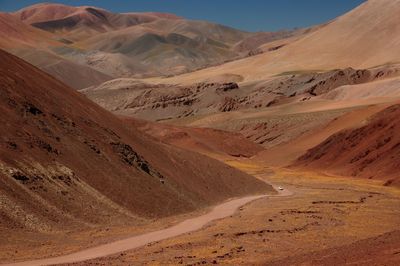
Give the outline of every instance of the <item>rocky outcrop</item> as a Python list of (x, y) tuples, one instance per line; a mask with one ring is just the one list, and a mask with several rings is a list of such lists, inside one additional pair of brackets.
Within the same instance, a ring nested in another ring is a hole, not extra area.
[(224, 112), (229, 112), (235, 110), (237, 110), (239, 107), (237, 99), (230, 97), (226, 97), (219, 108), (219, 111)]
[(217, 86), (216, 91), (219, 92), (225, 92), (237, 89), (239, 89), (239, 88), (238, 84), (233, 82), (228, 82), (230, 83), (217, 84)]

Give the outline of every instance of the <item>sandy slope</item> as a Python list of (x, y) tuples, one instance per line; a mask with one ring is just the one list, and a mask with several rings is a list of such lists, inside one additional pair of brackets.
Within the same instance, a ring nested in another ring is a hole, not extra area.
[(309, 150), (302, 156), (298, 159), (295, 165), (312, 169), (317, 169), (336, 174), (373, 179), (380, 179), (384, 181), (386, 185), (399, 185), (399, 176), (397, 172), (400, 166), (398, 161), (400, 144), (398, 132), (400, 124), (399, 120), (400, 106), (398, 103), (389, 107), (377, 113), (373, 116), (362, 126), (357, 128), (345, 130), (332, 135), (323, 142)]
[(212, 76), (228, 73), (242, 75), (245, 80), (258, 80), (268, 76), (288, 71), (313, 70), (326, 70), (349, 67), (360, 68), (366, 68), (400, 61), (398, 52), (400, 31), (399, 23), (400, 1), (396, 0), (370, 0), (326, 25), (296, 41), (284, 46), (280, 49), (218, 66), (171, 78), (163, 81), (172, 83), (181, 82), (191, 83), (196, 81), (200, 81)]
[(341, 101), (342, 100), (351, 100), (373, 98), (395, 98), (400, 96), (400, 78), (391, 78), (389, 79), (362, 84), (352, 85), (347, 85), (339, 87), (320, 97), (326, 99)]
[(142, 120), (135, 120), (128, 118), (124, 118), (124, 122), (130, 124), (139, 130), (144, 132), (166, 143), (186, 149), (194, 151), (213, 157), (217, 156), (228, 157), (244, 157), (248, 158), (253, 156), (262, 151), (262, 147), (248, 140), (241, 134), (208, 128), (203, 128), (181, 127), (171, 125), (149, 122)]
[(36, 66), (74, 89), (81, 89), (89, 86), (93, 86), (114, 78), (90, 67), (77, 63), (55, 54), (53, 52), (46, 49), (38, 49), (30, 47), (15, 47), (11, 49), (6, 49), (7, 51)]
[[(102, 83), (108, 80), (112, 79), (112, 77), (97, 71), (87, 66), (75, 63), (67, 59), (55, 54), (52, 50), (62, 47), (64, 44), (58, 41), (55, 35), (51, 33), (30, 26), (22, 22), (10, 14), (4, 13), (0, 13), (0, 32), (5, 37), (0, 39), (0, 47), (34, 64), (50, 74), (71, 86), (78, 89)], [(74, 75), (74, 79), (69, 78)], [(90, 79), (86, 78), (90, 75)]]
[[(266, 150), (257, 155), (256, 158), (267, 165), (274, 166), (287, 166), (291, 164), (308, 150), (322, 142), (330, 136), (342, 130), (354, 128), (364, 125), (371, 116), (393, 104), (391, 103), (384, 103), (360, 108), (353, 110), (348, 110), (344, 115), (339, 115), (330, 121), (325, 125), (321, 126), (317, 126), (306, 132), (294, 138), (292, 138), (287, 142), (277, 145)], [(319, 119), (322, 118), (320, 114)]]
[(1, 47), (6, 48), (12, 48), (19, 45), (25, 45), (34, 46), (38, 48), (42, 47), (46, 47), (50, 45), (61, 45), (60, 43), (52, 39), (53, 35), (50, 33), (27, 25), (19, 20), (13, 16), (7, 13), (0, 12), (0, 32), (4, 38), (1, 38), (0, 43)]

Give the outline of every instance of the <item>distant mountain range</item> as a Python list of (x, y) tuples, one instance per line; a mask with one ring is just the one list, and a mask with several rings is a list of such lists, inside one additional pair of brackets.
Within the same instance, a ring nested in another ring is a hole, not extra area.
[[(300, 30), (284, 31), (269, 33), (253, 33), (245, 32), (225, 26), (204, 21), (194, 21), (185, 19), (172, 14), (158, 13), (113, 13), (103, 9), (88, 6), (78, 7), (47, 3), (30, 6), (16, 12), (8, 14), (0, 13), (0, 32), (7, 36), (0, 41), (1, 47), (31, 62), (75, 88), (82, 88), (97, 84), (116, 77), (131, 77), (140, 78), (144, 77), (173, 75), (240, 58), (259, 52), (257, 48), (262, 44), (304, 33)], [(90, 81), (84, 79), (88, 75), (94, 78)], [(71, 73), (75, 76), (75, 80), (70, 80)]]

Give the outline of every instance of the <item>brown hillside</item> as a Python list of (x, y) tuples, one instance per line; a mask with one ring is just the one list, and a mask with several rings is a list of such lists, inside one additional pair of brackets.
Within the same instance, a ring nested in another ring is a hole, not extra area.
[(251, 157), (264, 150), (261, 146), (247, 139), (239, 133), (230, 132), (209, 128), (202, 128), (182, 127), (150, 122), (143, 120), (139, 120), (128, 118), (124, 118), (126, 123), (130, 123), (139, 130), (144, 132), (164, 142), (181, 148), (198, 152), (204, 154), (214, 156), (220, 156), (247, 157), (245, 158)]
[(123, 223), (125, 221), (135, 221), (134, 217), (157, 217), (171, 215), (193, 210), (219, 202), (231, 197), (272, 191), (272, 187), (252, 177), (208, 157), (162, 144), (132, 128), (126, 129), (120, 120), (87, 99), (79, 93), (25, 62), (0, 50), (0, 124), (0, 203), (0, 230), (14, 228), (45, 232), (70, 228), (83, 228), (97, 224)]
[(398, 104), (385, 109), (373, 116), (367, 125), (361, 127), (356, 129), (342, 131), (333, 135), (317, 146), (311, 149), (304, 155), (298, 159), (296, 165), (314, 169), (322, 169), (335, 174), (384, 180), (386, 185), (400, 185), (400, 163), (398, 159), (400, 155), (400, 123), (400, 105)]

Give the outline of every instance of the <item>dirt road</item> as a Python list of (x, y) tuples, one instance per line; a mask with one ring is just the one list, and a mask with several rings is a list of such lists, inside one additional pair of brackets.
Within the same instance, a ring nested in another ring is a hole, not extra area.
[[(212, 211), (204, 215), (186, 220), (178, 224), (168, 228), (140, 235), (128, 238), (110, 243), (87, 249), (67, 255), (57, 257), (7, 264), (3, 264), (10, 266), (24, 266), (49, 265), (78, 262), (110, 255), (143, 246), (150, 243), (174, 237), (183, 234), (199, 230), (207, 224), (211, 222), (232, 215), (240, 207), (250, 202), (268, 196), (266, 195), (259, 195), (255, 196), (250, 196), (231, 200), (216, 206)], [(275, 196), (287, 196), (291, 195), (291, 192), (287, 190), (279, 191), (279, 194)]]

